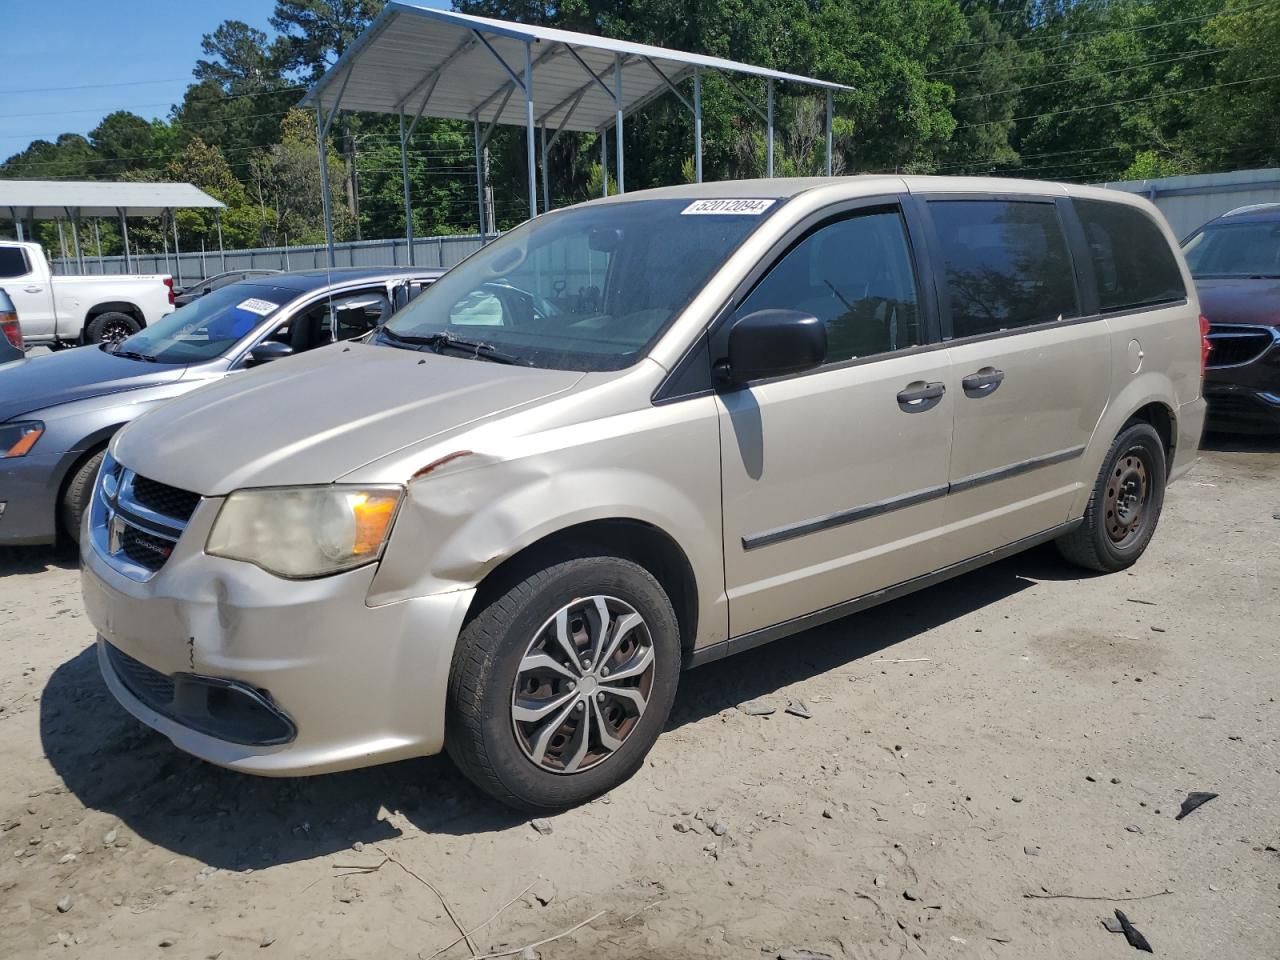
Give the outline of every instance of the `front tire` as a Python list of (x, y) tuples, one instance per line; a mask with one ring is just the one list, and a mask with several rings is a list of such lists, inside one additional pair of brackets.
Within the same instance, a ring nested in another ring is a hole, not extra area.
[(95, 316), (85, 326), (85, 344), (111, 343), (118, 343), (141, 330), (142, 326), (135, 318), (122, 312), (110, 311)]
[(669, 717), (682, 664), (678, 625), (669, 598), (649, 571), (627, 559), (582, 549), (565, 551), (515, 574), (485, 600), (463, 629), (453, 656), (446, 727), (446, 748), (463, 773), (481, 789), (503, 803), (527, 812), (549, 812), (579, 805), (622, 784), (638, 770)]
[(1063, 558), (1081, 567), (1100, 572), (1117, 572), (1134, 564), (1145, 551), (1154, 533), (1162, 509), (1167, 475), (1166, 453), (1162, 439), (1152, 426), (1144, 422), (1132, 422), (1119, 433), (1108, 453), (1096, 482), (1081, 525), (1056, 541)]
[(76, 468), (67, 483), (61, 499), (59, 518), (63, 530), (73, 543), (79, 543), (82, 518), (89, 504), (97, 476), (104, 458), (105, 450), (100, 450)]

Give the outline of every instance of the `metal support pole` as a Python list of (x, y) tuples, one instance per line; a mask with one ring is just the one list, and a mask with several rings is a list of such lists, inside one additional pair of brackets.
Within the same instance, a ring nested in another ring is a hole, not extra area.
[(73, 247), (77, 263), (77, 270), (79, 274), (84, 275), (85, 269), (83, 255), (79, 234), (79, 217), (78, 212), (68, 211), (72, 226), (72, 231)]
[(540, 130), (540, 139), (542, 174), (543, 208), (544, 213), (549, 212), (550, 206), (549, 174), (548, 167), (548, 147), (545, 125)]
[(99, 218), (95, 217), (93, 220), (93, 229), (95, 241), (96, 252), (100, 274), (105, 274), (105, 266), (102, 253), (99, 224)]
[(61, 258), (64, 262), (68, 257), (67, 249), (63, 225), (62, 218), (56, 218), (61, 254)]
[(826, 176), (830, 177), (833, 173), (833, 94), (829, 89), (826, 93)]
[(473, 117), (478, 209), (479, 215), (479, 226), (478, 231), (483, 245), (486, 241), (486, 219), (484, 175), (482, 149), (480, 139), (479, 116)]
[(179, 245), (178, 227), (176, 220), (176, 211), (170, 211), (170, 217), (172, 226), (174, 242), (174, 252), (176, 268), (176, 274), (177, 284), (180, 288), (183, 284), (181, 257)]
[(526, 102), (527, 163), (530, 219), (537, 216), (537, 177), (535, 147), (533, 87), (533, 69), (532, 42), (526, 42), (525, 49), (524, 90)]
[(15, 220), (16, 230), (16, 234), (18, 242), (25, 242), (23, 219), (19, 216)]
[(132, 265), (126, 215), (123, 208), (117, 208), (120, 223), (123, 246), (125, 273), (132, 273)]
[(608, 143), (607, 130), (602, 130), (600, 134), (601, 156), (602, 184), (602, 197), (609, 197), (608, 171)]
[(405, 221), (405, 233), (408, 251), (408, 261), (411, 266), (415, 264), (414, 253), (414, 233), (409, 172), (407, 160), (405, 115), (402, 107), (399, 113), (400, 145)]
[(767, 176), (771, 178), (774, 176), (774, 81), (771, 77), (766, 80), (767, 86)]
[(215, 220), (218, 238), (220, 259), (220, 271), (226, 272), (226, 257), (223, 238), (221, 219), (221, 210), (215, 210)]
[(619, 195), (625, 193), (624, 162), (622, 81), (622, 59), (621, 54), (615, 54), (615, 90), (614, 94), (615, 104), (616, 149), (617, 183)]
[(695, 147), (695, 180), (698, 184), (703, 182), (703, 154), (702, 131), (702, 108), (700, 71), (695, 67), (693, 78), (694, 129)]
[(328, 175), (327, 152), (325, 145), (325, 125), (323, 113), (317, 102), (317, 144), (321, 182), (322, 208), (325, 227), (329, 266), (336, 267), (336, 260), (329, 179)]
[(168, 214), (168, 210), (160, 219), (160, 230), (162, 238), (165, 263), (165, 270), (172, 275), (173, 271), (170, 263), (167, 226), (164, 221)]

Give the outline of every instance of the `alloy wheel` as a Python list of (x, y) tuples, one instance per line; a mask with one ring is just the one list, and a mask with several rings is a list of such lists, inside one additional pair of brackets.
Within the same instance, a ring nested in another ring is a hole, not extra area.
[(516, 739), (525, 756), (543, 770), (562, 775), (587, 771), (618, 751), (635, 729), (645, 711), (653, 686), (656, 664), (654, 644), (646, 622), (633, 606), (615, 597), (599, 595), (572, 600), (548, 619), (532, 638), (518, 667), (510, 705)]

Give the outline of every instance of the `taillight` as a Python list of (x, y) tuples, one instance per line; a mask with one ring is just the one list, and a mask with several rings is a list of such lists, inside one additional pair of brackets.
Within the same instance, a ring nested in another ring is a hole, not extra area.
[(1202, 313), (1199, 317), (1199, 321), (1201, 337), (1201, 368), (1203, 377), (1212, 349), (1212, 343), (1209, 338), (1210, 324), (1207, 318)]
[(24, 341), (20, 324), (12, 314), (0, 315), (0, 330), (9, 343), (19, 350), (24, 350)]
[(172, 277), (165, 277), (163, 281), (168, 290), (168, 301), (170, 305), (175, 305), (175, 295)]

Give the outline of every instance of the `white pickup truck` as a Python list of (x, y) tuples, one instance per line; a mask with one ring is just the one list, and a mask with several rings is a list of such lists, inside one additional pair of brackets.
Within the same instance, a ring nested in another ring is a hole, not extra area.
[(42, 249), (38, 243), (0, 241), (0, 283), (14, 302), (27, 345), (42, 344), (56, 346), (121, 340), (175, 310), (172, 278), (167, 275), (54, 276)]

